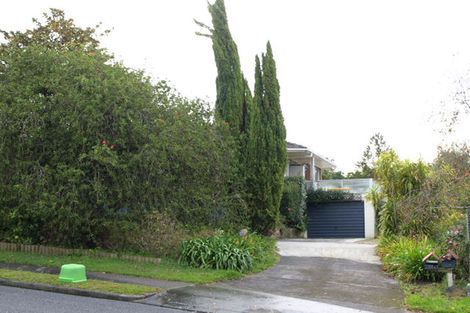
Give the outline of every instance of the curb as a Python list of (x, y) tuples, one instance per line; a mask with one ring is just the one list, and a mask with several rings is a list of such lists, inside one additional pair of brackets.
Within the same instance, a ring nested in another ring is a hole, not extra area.
[(0, 285), (12, 287), (22, 288), (45, 291), (65, 294), (79, 296), (90, 297), (110, 300), (127, 301), (132, 301), (141, 300), (152, 296), (157, 293), (153, 293), (141, 295), (131, 295), (117, 294), (108, 292), (104, 292), (98, 291), (64, 287), (50, 285), (37, 283), (32, 283), (9, 280), (0, 278)]

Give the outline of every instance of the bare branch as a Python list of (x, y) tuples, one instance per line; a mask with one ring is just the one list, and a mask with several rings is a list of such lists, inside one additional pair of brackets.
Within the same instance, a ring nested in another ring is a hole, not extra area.
[(196, 35), (199, 36), (205, 37), (212, 38), (212, 35), (198, 32), (195, 32)]
[(205, 24), (195, 19), (194, 18), (194, 22), (199, 26), (208, 30), (212, 33), (215, 31), (212, 28)]

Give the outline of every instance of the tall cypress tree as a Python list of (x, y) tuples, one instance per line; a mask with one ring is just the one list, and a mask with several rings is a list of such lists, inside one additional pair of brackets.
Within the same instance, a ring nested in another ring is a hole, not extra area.
[(238, 139), (241, 133), (245, 132), (246, 122), (244, 114), (248, 112), (251, 98), (251, 94), (243, 76), (241, 69), (239, 56), (237, 46), (232, 37), (229, 29), (225, 5), (223, 0), (216, 0), (213, 5), (209, 4), (208, 8), (212, 18), (212, 28), (200, 22), (196, 21), (197, 24), (209, 30), (210, 34), (206, 34), (196, 33), (200, 35), (211, 37), (217, 70), (216, 86), (217, 94), (215, 109), (217, 117), (228, 123), (233, 135)]
[(287, 161), (286, 134), (280, 103), (280, 87), (277, 79), (276, 68), (271, 46), (268, 41), (266, 54), (262, 54), (262, 65), (257, 55), (255, 61), (255, 85), (252, 116), (251, 133), (249, 145), (249, 153), (251, 160), (248, 184), (252, 192), (251, 204), (253, 208), (253, 226), (258, 230), (264, 233), (270, 233), (275, 230), (279, 222), (279, 209), (282, 193), (284, 173)]
[(200, 22), (194, 21), (210, 33), (198, 33), (196, 34), (211, 38), (217, 70), (216, 86), (217, 92), (216, 102), (215, 106), (216, 118), (225, 122), (228, 124), (232, 135), (238, 144), (238, 149), (237, 153), (238, 159), (237, 175), (234, 177), (232, 189), (236, 192), (241, 192), (245, 199), (248, 193), (246, 184), (247, 170), (247, 162), (249, 162), (246, 151), (249, 138), (251, 117), (252, 97), (250, 89), (247, 82), (242, 73), (237, 46), (232, 37), (229, 29), (225, 5), (223, 0), (216, 0), (213, 4), (209, 4), (208, 8), (212, 18), (212, 28)]

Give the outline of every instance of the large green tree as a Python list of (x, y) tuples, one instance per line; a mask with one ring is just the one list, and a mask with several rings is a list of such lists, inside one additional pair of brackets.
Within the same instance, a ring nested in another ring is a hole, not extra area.
[(249, 181), (249, 185), (252, 191), (251, 205), (253, 206), (253, 226), (261, 232), (270, 233), (275, 230), (279, 222), (279, 207), (282, 195), (283, 179), (287, 161), (286, 134), (280, 103), (280, 88), (276, 71), (276, 66), (270, 43), (268, 41), (266, 54), (262, 54), (262, 64), (257, 55), (255, 61), (255, 86), (253, 115), (249, 151), (251, 162)]
[(237, 46), (230, 32), (224, 1), (222, 0), (216, 0), (213, 4), (209, 4), (208, 8), (212, 18), (212, 28), (200, 22), (196, 21), (197, 24), (210, 32), (210, 34), (197, 33), (197, 34), (209, 37), (212, 41), (214, 55), (217, 68), (217, 74), (216, 83), (217, 95), (215, 109), (217, 116), (228, 123), (233, 135), (237, 138), (247, 130), (248, 126), (246, 122), (251, 102), (251, 93), (242, 72), (240, 62)]
[[(38, 27), (23, 34), (18, 32), (11, 33), (0, 52), (0, 240), (75, 246), (114, 248), (123, 246), (130, 235), (140, 230), (135, 227), (153, 211), (163, 211), (182, 223), (193, 226), (206, 225), (221, 227), (242, 221), (238, 199), (227, 189), (236, 163), (234, 143), (225, 124), (214, 122), (212, 112), (205, 103), (180, 96), (163, 82), (153, 85), (143, 73), (125, 67), (101, 52), (98, 44), (90, 51), (95, 39), (87, 39), (78, 45), (73, 44), (83, 38), (80, 34), (94, 32), (80, 31), (63, 17), (53, 15)], [(77, 38), (71, 37), (61, 43), (56, 42), (57, 36), (39, 36), (32, 42), (22, 40), (39, 33), (55, 34), (55, 23), (71, 29), (60, 28), (60, 33), (78, 33)]]
[(0, 45), (0, 52), (4, 51), (9, 48), (14, 48), (23, 49), (32, 45), (37, 45), (59, 51), (66, 51), (77, 50), (91, 54), (99, 52), (103, 55), (104, 50), (100, 46), (99, 38), (109, 33), (109, 30), (100, 31), (100, 26), (82, 28), (75, 25), (74, 19), (66, 18), (64, 11), (52, 8), (49, 13), (43, 13), (42, 19), (33, 18), (34, 28), (23, 31), (12, 31), (0, 30), (0, 34), (5, 38), (6, 42)]
[(212, 18), (212, 27), (206, 25), (198, 21), (194, 21), (205, 30), (205, 33), (196, 32), (196, 34), (211, 38), (217, 70), (216, 86), (217, 94), (215, 106), (215, 115), (216, 119), (228, 125), (231, 134), (237, 145), (236, 153), (238, 162), (235, 169), (235, 175), (231, 178), (230, 188), (237, 194), (243, 195), (244, 202), (247, 202), (247, 198), (251, 191), (247, 187), (247, 180), (250, 160), (247, 156), (247, 147), (250, 135), (250, 129), (252, 105), (252, 95), (246, 79), (242, 73), (237, 46), (231, 35), (228, 23), (224, 0), (216, 0), (213, 4), (209, 4), (208, 8)]

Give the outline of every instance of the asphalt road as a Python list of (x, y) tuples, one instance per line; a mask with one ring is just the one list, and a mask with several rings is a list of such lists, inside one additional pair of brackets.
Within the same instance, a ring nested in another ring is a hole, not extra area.
[(68, 295), (46, 292), (41, 291), (0, 286), (0, 313), (78, 313), (93, 313), (97, 312), (102, 313), (122, 313), (126, 312), (139, 313), (180, 313), (185, 311), (164, 308), (145, 304), (124, 302), (91, 298)]

